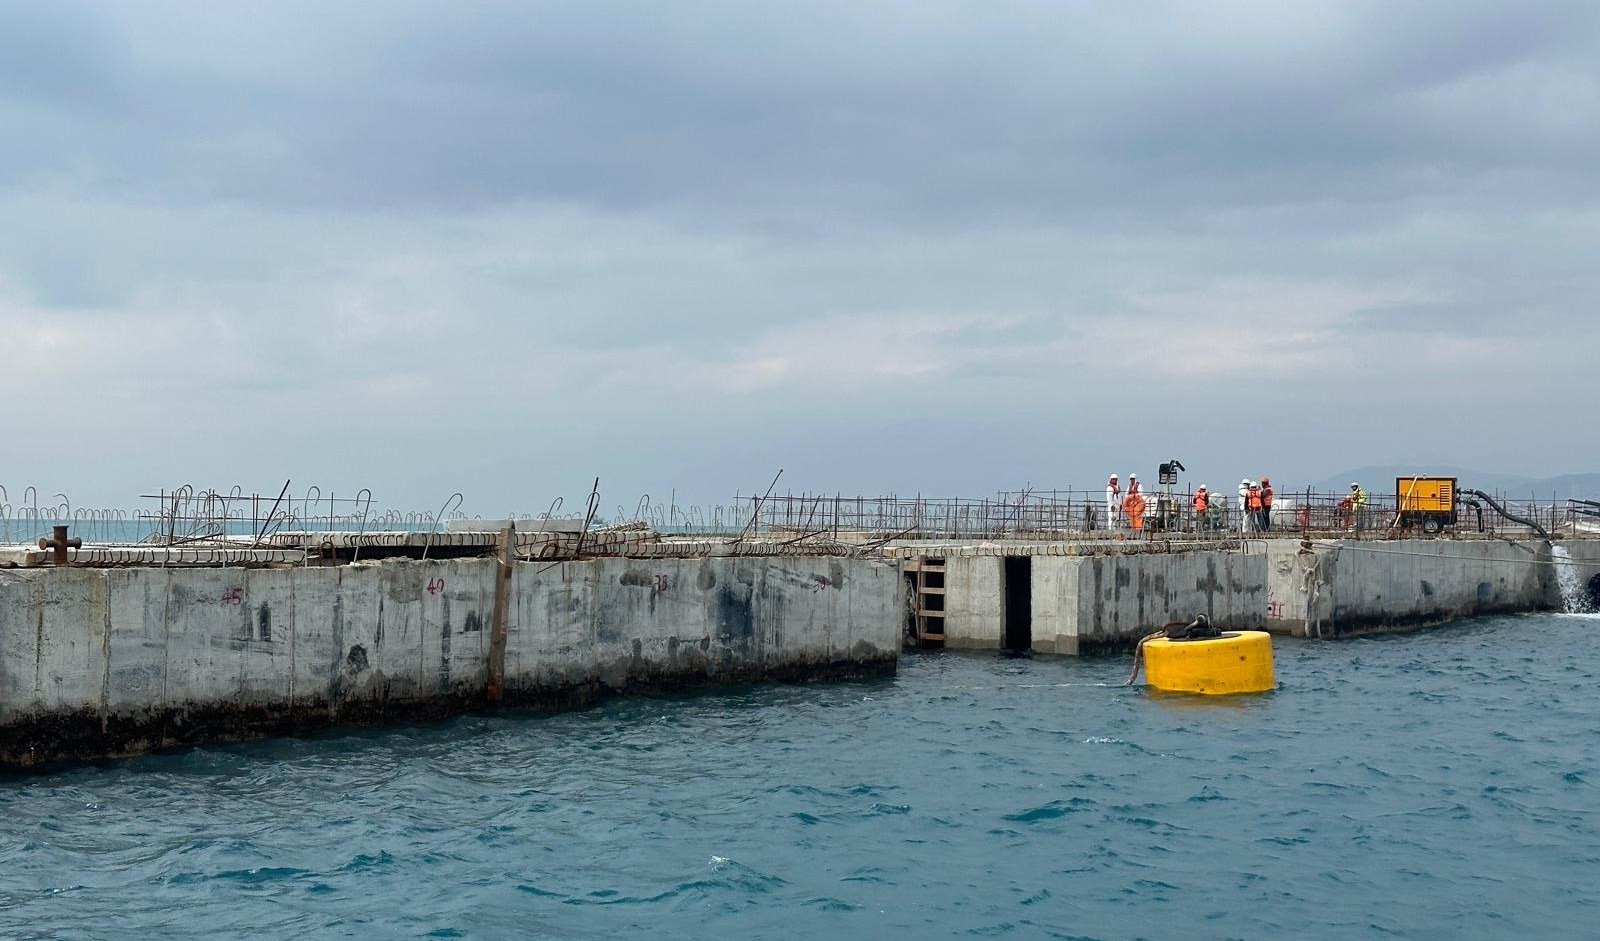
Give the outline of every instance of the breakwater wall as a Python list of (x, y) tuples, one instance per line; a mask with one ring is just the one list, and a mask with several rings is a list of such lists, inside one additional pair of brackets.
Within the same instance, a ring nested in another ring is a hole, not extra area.
[(909, 560), (935, 559), (944, 567), (942, 627), (945, 647), (964, 649), (1008, 649), (1079, 655), (1130, 650), (1141, 636), (1171, 620), (1188, 620), (1200, 612), (1232, 630), (1265, 629), (1267, 569), (1265, 556), (1220, 548), (1133, 544), (1113, 549), (1057, 542), (953, 546), (922, 545), (897, 547), (893, 553)]
[[(1268, 630), (1293, 636), (1326, 637), (1408, 629), (1482, 615), (1561, 609), (1563, 604), (1551, 549), (1542, 539), (1443, 539), (1355, 540), (1265, 540), (1252, 544), (1252, 550), (1264, 552), (1268, 560)], [(1556, 540), (1570, 559), (1578, 581), (1589, 591), (1600, 591), (1600, 540), (1582, 539)]]
[[(234, 740), (297, 732), (327, 725), (438, 718), (486, 705), (501, 564), (495, 558), (276, 568), (34, 568), (0, 572), (0, 763), (14, 765), (125, 754), (178, 744)], [(557, 563), (512, 562), (502, 597), (504, 704), (550, 708), (588, 704), (604, 696), (753, 681), (853, 677), (893, 672), (900, 646), (903, 594), (897, 563), (849, 557), (739, 556), (680, 559), (605, 558)]]
[[(909, 594), (925, 593), (916, 604), (938, 645), (952, 648), (1029, 650), (1072, 655), (1129, 650), (1139, 637), (1169, 622), (1204, 614), (1221, 627), (1307, 637), (1333, 637), (1417, 628), (1474, 616), (1561, 609), (1564, 603), (1550, 547), (1540, 539), (1310, 539), (1282, 537), (1210, 545), (1150, 542), (1122, 544), (997, 542), (977, 546), (901, 545), (889, 551), (906, 561)], [(1568, 586), (1579, 585), (1589, 604), (1600, 608), (1600, 539), (1557, 540), (1570, 564)], [(928, 575), (914, 575), (930, 567), (939, 572), (935, 589), (927, 589)]]

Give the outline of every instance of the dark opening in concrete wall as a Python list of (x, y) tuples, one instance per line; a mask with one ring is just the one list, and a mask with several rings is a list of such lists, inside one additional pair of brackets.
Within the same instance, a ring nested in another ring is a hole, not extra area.
[(904, 586), (903, 591), (903, 612), (904, 616), (903, 633), (907, 641), (915, 646), (919, 639), (917, 611), (919, 607), (920, 595), (918, 590), (916, 573), (906, 571), (903, 575)]
[(1004, 560), (1002, 573), (1003, 589), (1003, 648), (1009, 650), (1030, 650), (1032, 646), (1032, 606), (1031, 601), (1032, 573), (1032, 558), (1028, 556), (1006, 556)]
[(1588, 581), (1586, 591), (1589, 610), (1600, 611), (1600, 574), (1597, 574)]

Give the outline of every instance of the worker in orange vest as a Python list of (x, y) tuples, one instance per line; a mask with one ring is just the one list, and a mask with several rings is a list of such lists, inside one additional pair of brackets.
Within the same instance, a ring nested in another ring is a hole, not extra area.
[(1143, 521), (1146, 509), (1146, 501), (1136, 487), (1136, 480), (1131, 480), (1126, 497), (1123, 502), (1123, 508), (1130, 528), (1137, 533), (1143, 530)]
[(1264, 475), (1260, 482), (1260, 492), (1261, 506), (1260, 517), (1261, 523), (1260, 527), (1263, 532), (1269, 530), (1271, 525), (1271, 515), (1274, 495), (1274, 491), (1270, 483), (1270, 479)]
[(1260, 485), (1252, 481), (1247, 488), (1245, 511), (1252, 523), (1252, 528), (1259, 531), (1261, 527), (1262, 494)]
[(1191, 497), (1191, 504), (1194, 514), (1195, 526), (1197, 530), (1204, 528), (1205, 520), (1205, 515), (1209, 505), (1209, 495), (1206, 485), (1201, 484)]

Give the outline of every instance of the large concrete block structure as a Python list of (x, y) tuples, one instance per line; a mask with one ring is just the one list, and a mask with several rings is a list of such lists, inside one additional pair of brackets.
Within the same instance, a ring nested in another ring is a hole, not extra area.
[(936, 559), (943, 567), (943, 642), (946, 647), (964, 649), (1012, 649), (1076, 655), (1130, 649), (1140, 636), (1169, 622), (1202, 614), (1231, 629), (1264, 629), (1266, 606), (1266, 557), (1235, 549), (1134, 546), (1113, 549), (1048, 543), (953, 547), (917, 546), (895, 550), (904, 559)]
[[(1268, 628), (1276, 632), (1306, 637), (1333, 637), (1366, 632), (1401, 630), (1480, 615), (1560, 609), (1563, 603), (1551, 546), (1539, 539), (1437, 539), (1272, 541), (1258, 543), (1268, 559)], [(1600, 540), (1582, 539), (1557, 542), (1571, 560), (1575, 579), (1589, 591), (1600, 593)]]
[(1566, 566), (1567, 593), (1592, 608), (1600, 608), (1600, 539), (1558, 540), (1556, 553), (1541, 539), (1252, 539), (1226, 545), (1176, 544), (993, 543), (976, 546), (909, 545), (892, 549), (912, 573), (931, 561), (942, 574), (934, 617), (943, 646), (961, 649), (1010, 649), (1074, 655), (1126, 651), (1141, 636), (1168, 623), (1204, 614), (1223, 627), (1316, 638), (1410, 629), (1480, 615), (1562, 609), (1557, 560)]
[[(33, 568), (0, 572), (0, 764), (30, 764), (57, 758), (124, 754), (172, 744), (246, 738), (340, 723), (438, 717), (486, 705), (499, 561), (490, 558), (281, 568)], [(899, 653), (903, 598), (897, 563), (850, 557), (726, 556), (677, 559), (606, 558), (556, 563), (514, 562), (505, 594), (504, 702), (545, 707), (582, 705), (605, 695), (768, 679), (797, 680), (892, 673)]]

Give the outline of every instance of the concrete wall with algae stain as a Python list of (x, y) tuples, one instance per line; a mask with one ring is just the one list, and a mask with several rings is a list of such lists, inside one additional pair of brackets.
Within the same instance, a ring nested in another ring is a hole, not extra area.
[[(0, 578), (0, 763), (14, 765), (135, 753), (155, 747), (292, 733), (340, 722), (365, 723), (435, 718), (484, 707), (497, 564), (493, 559), (397, 561), (321, 568), (20, 569)], [(549, 708), (584, 705), (610, 694), (655, 691), (769, 679), (802, 680), (892, 673), (900, 645), (902, 594), (897, 564), (855, 558), (719, 557), (688, 560), (606, 560), (513, 566), (507, 616), (505, 704)]]

